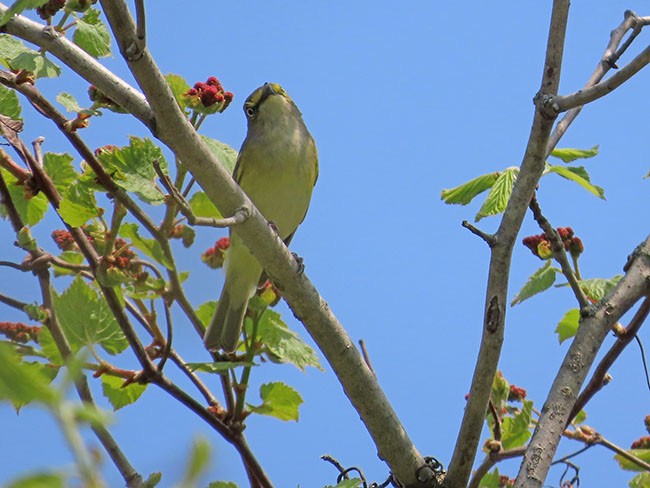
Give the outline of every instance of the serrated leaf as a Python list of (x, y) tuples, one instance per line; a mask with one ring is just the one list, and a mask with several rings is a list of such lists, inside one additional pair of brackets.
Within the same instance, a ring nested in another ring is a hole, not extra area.
[(311, 347), (301, 340), (299, 336), (288, 328), (278, 313), (267, 308), (258, 323), (257, 339), (266, 345), (270, 353), (274, 356), (272, 360), (280, 362), (292, 364), (303, 371), (308, 366), (313, 366), (321, 370), (322, 368), (315, 351)]
[[(58, 256), (61, 261), (75, 265), (81, 265), (84, 261), (84, 256), (80, 252), (74, 251), (64, 251)], [(54, 272), (54, 276), (58, 277), (59, 276), (75, 275), (79, 272), (74, 270), (58, 266), (52, 262), (52, 267)]]
[(564, 163), (568, 163), (573, 161), (577, 159), (582, 159), (589, 158), (593, 157), (597, 155), (599, 151), (599, 145), (596, 145), (589, 149), (563, 148), (559, 148), (555, 149), (551, 152), (551, 156), (561, 159)]
[[(556, 165), (551, 165), (547, 163), (545, 173), (556, 173), (564, 178), (574, 182), (580, 186), (601, 199), (605, 199), (604, 193), (605, 193), (603, 188), (592, 184), (589, 180), (585, 167), (567, 167)], [(588, 178), (584, 178), (586, 174)]]
[(498, 172), (491, 173), (482, 175), (456, 187), (451, 189), (443, 189), (441, 193), (441, 199), (445, 201), (448, 204), (455, 204), (466, 205), (472, 201), (476, 196), (491, 188), (499, 176)]
[[(623, 470), (632, 471), (644, 471), (644, 468), (643, 468), (629, 460), (617, 453), (614, 457), (615, 459)], [(646, 463), (650, 463), (650, 449), (631, 449), (626, 451), (636, 457), (646, 462)]]
[(0, 26), (3, 26), (16, 15), (18, 15), (25, 10), (32, 9), (43, 6), (49, 0), (15, 0), (11, 6), (6, 10), (0, 19)]
[(284, 383), (276, 382), (263, 384), (260, 388), (260, 395), (263, 402), (260, 406), (251, 407), (252, 412), (268, 416), (272, 416), (285, 421), (292, 420), (297, 421), (299, 417), (298, 407), (303, 403), (303, 400), (298, 392)]
[(77, 19), (75, 31), (73, 35), (73, 42), (93, 57), (98, 58), (109, 56), (111, 53), (110, 45), (111, 41), (110, 35), (106, 26), (100, 18), (100, 11), (90, 8), (81, 19)]
[(21, 69), (33, 73), (36, 78), (54, 78), (60, 76), (61, 70), (59, 66), (54, 63), (42, 53), (31, 50), (26, 51), (28, 52), (22, 52), (10, 61), (13, 70), (17, 70)]
[(558, 337), (560, 344), (567, 339), (575, 336), (579, 325), (580, 313), (578, 309), (572, 309), (567, 311), (556, 327), (555, 331), (558, 335)]
[(208, 327), (216, 310), (217, 302), (218, 301), (212, 300), (202, 304), (196, 309), (196, 313), (198, 317), (206, 328)]
[(129, 146), (99, 152), (98, 158), (117, 185), (128, 191), (134, 192), (144, 202), (157, 205), (164, 202), (164, 195), (156, 185), (157, 175), (152, 164), (155, 160), (166, 173), (167, 163), (160, 148), (155, 145), (151, 140), (131, 136)]
[(544, 291), (552, 286), (556, 280), (557, 270), (552, 267), (552, 261), (549, 260), (530, 277), (526, 283), (512, 301), (510, 306), (513, 306), (535, 295)]
[(131, 383), (124, 387), (125, 379), (105, 374), (101, 376), (101, 378), (103, 395), (108, 399), (115, 411), (135, 402), (142, 395), (146, 388), (146, 385), (135, 383)]
[(650, 473), (645, 472), (637, 475), (629, 482), (629, 488), (650, 488)]
[(68, 189), (77, 179), (77, 174), (75, 171), (72, 163), (73, 157), (66, 153), (55, 153), (47, 152), (44, 156), (43, 161), (45, 170), (59, 192), (61, 193)]
[(64, 106), (64, 107), (68, 112), (79, 113), (82, 109), (74, 96), (70, 94), (65, 92), (60, 92), (56, 98), (57, 102)]
[(179, 75), (171, 73), (165, 74), (165, 79), (170, 87), (171, 90), (177, 102), (184, 112), (187, 106), (185, 99), (182, 95), (186, 93), (190, 88), (189, 84), (185, 80), (184, 78)]
[(159, 242), (153, 239), (147, 239), (140, 236), (138, 230), (138, 225), (133, 223), (124, 223), (120, 228), (120, 235), (131, 240), (132, 244), (148, 256), (169, 269), (172, 269), (172, 264), (165, 256)]
[(203, 191), (198, 191), (193, 194), (189, 201), (190, 206), (195, 217), (215, 218), (221, 219), (222, 215), (216, 207)]
[(205, 136), (201, 136), (202, 140), (208, 147), (213, 154), (217, 157), (219, 161), (230, 174), (233, 173), (238, 155), (238, 152), (230, 146), (220, 141)]
[(186, 363), (186, 365), (191, 371), (218, 374), (222, 374), (228, 371), (239, 367), (250, 366), (257, 366), (254, 363), (245, 361), (218, 361), (220, 362), (206, 363)]
[(66, 488), (67, 482), (63, 474), (54, 472), (34, 472), (15, 479), (4, 485), (4, 488)]
[[(48, 208), (48, 202), (46, 197), (40, 193), (34, 196), (28, 195), (23, 185), (17, 184), (16, 178), (3, 168), (0, 168), (3, 177), (7, 183), (8, 189), (13, 203), (24, 225), (32, 227), (42, 220)], [(0, 214), (6, 216), (6, 211), (3, 205), (0, 205)]]
[(524, 400), (522, 410), (513, 417), (508, 416), (503, 419), (502, 426), (502, 436), (501, 441), (504, 451), (513, 448), (523, 446), (531, 436), (530, 426), (531, 422), (533, 401)]
[(104, 299), (78, 276), (62, 294), (55, 293), (53, 298), (55, 313), (74, 354), (83, 347), (98, 344), (109, 354), (114, 355), (124, 351), (128, 345), (127, 341), (108, 305)]
[(20, 116), (21, 114), (21, 106), (17, 95), (15, 91), (4, 86), (5, 85), (0, 85), (0, 114), (4, 115), (13, 120), (22, 120)]
[(58, 210), (60, 215), (70, 226), (77, 227), (81, 226), (92, 219), (102, 215), (102, 210), (97, 206), (97, 202), (94, 193), (88, 185), (79, 183), (79, 184), (70, 185), (61, 192), (63, 197)]
[(509, 200), (513, 187), (519, 172), (519, 167), (511, 167), (504, 170), (498, 177), (494, 183), (486, 199), (481, 208), (475, 217), (475, 221), (478, 221), (485, 217), (502, 213), (505, 209)]
[(30, 402), (37, 402), (52, 405), (59, 399), (59, 395), (50, 385), (52, 378), (46, 375), (44, 369), (45, 365), (37, 363), (27, 363), (18, 355), (11, 345), (4, 343), (0, 343), (0, 378), (0, 400), (11, 402), (17, 409)]
[(500, 488), (501, 480), (501, 475), (496, 467), (495, 470), (490, 472), (483, 476), (479, 484), (479, 488)]
[(593, 302), (597, 302), (603, 299), (616, 285), (622, 277), (621, 275), (616, 275), (610, 279), (596, 278), (579, 281), (580, 287), (588, 298)]

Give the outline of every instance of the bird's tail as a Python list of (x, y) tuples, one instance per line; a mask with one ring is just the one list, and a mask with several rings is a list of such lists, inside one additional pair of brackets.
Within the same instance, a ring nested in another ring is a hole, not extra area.
[[(247, 298), (242, 302), (231, 295), (230, 287), (226, 284), (222, 290), (220, 299), (218, 303), (216, 311), (204, 337), (205, 346), (209, 349), (222, 349), (226, 352), (232, 352), (236, 349), (243, 326), (248, 299)], [(239, 301), (243, 303), (235, 303)]]

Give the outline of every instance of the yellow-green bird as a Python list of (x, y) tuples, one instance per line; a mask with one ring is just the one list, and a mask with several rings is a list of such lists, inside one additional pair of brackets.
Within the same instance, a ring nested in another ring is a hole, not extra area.
[[(266, 219), (274, 224), (280, 237), (288, 244), (300, 223), (304, 220), (318, 175), (318, 158), (315, 143), (305, 124), (298, 108), (279, 84), (266, 83), (254, 91), (246, 100), (243, 107), (248, 121), (248, 131), (239, 153), (233, 176), (235, 180)], [(230, 230), (230, 244), (224, 265), (226, 276), (225, 282), (215, 314), (204, 336), (204, 343), (209, 350), (222, 349), (227, 352), (232, 352), (237, 348), (243, 325), (248, 302), (255, 292), (263, 270), (238, 235), (236, 230)]]

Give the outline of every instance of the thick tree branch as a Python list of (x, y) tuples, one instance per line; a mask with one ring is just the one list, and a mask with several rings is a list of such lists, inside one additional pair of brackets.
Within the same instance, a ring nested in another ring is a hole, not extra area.
[(609, 369), (638, 332), (650, 312), (650, 297), (646, 297), (623, 333), (618, 333), (616, 341), (602, 359), (594, 371), (591, 379), (581, 393), (576, 401), (568, 418), (567, 425), (572, 421), (588, 402), (607, 382), (607, 373)]
[[(548, 141), (554, 120), (541, 112), (538, 107), (535, 114), (526, 150), (523, 159), (520, 172), (491, 249), (491, 254), (482, 338), (467, 405), (449, 469), (446, 483), (449, 488), (463, 488), (467, 485), (476, 454), (486, 410), (503, 343), (508, 284), (512, 250), (528, 206), (544, 168)], [(538, 100), (556, 95), (558, 90), (569, 5), (569, 0), (555, 0), (553, 4), (544, 69)]]
[(627, 273), (616, 286), (593, 310), (589, 315), (583, 315), (576, 335), (565, 357), (542, 410), (541, 415), (528, 447), (514, 488), (538, 488), (542, 487), (562, 434), (570, 416), (579, 391), (602, 343), (614, 324), (641, 298), (650, 292), (650, 236), (635, 251), (627, 267)]
[(193, 175), (224, 215), (232, 215), (242, 207), (251, 208), (251, 217), (237, 227), (237, 231), (259, 261), (280, 287), (283, 295), (297, 317), (302, 321), (341, 381), (348, 397), (356, 408), (378, 447), (380, 457), (385, 460), (402, 483), (407, 486), (418, 486), (416, 472), (424, 463), (376, 380), (352, 342), (306, 275), (299, 273), (294, 259), (288, 250), (272, 231), (263, 218), (204, 144), (181, 112), (167, 84), (148, 51), (137, 52), (137, 36), (135, 26), (124, 1), (103, 1), (102, 5), (112, 30), (135, 78), (145, 94), (155, 115), (157, 136), (168, 145)]

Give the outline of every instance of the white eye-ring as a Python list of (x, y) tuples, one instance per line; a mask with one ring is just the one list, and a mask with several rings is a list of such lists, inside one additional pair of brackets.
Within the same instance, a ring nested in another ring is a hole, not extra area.
[(247, 117), (251, 118), (255, 116), (256, 112), (256, 110), (252, 107), (246, 107), (245, 112), (247, 116)]

